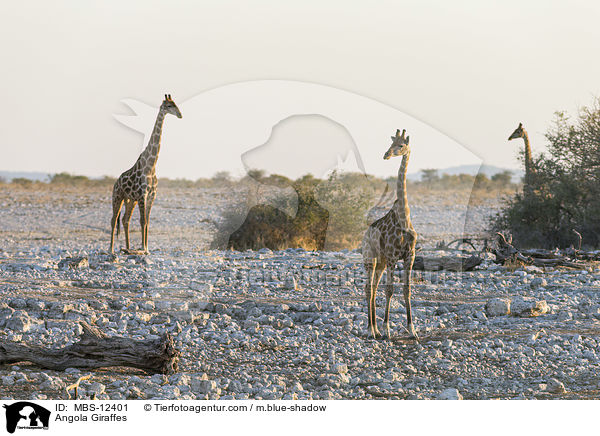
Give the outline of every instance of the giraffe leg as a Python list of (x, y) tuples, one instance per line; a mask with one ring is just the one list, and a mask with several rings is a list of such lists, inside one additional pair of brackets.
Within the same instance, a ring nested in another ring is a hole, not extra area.
[(365, 292), (366, 301), (367, 305), (368, 323), (368, 331), (371, 336), (375, 337), (373, 326), (374, 324), (372, 316), (371, 307), (371, 303), (372, 285), (375, 271), (375, 267), (376, 259), (371, 262), (365, 262), (364, 266), (366, 271)]
[(142, 239), (142, 252), (146, 252), (147, 248), (145, 244), (145, 239), (144, 237), (146, 229), (146, 199), (144, 198), (140, 200), (138, 205), (140, 214), (140, 223)]
[(376, 310), (376, 291), (382, 274), (385, 267), (382, 263), (378, 263), (376, 258), (374, 258), (371, 263), (366, 263), (367, 273), (367, 283), (365, 288), (367, 301), (368, 313), (368, 326), (371, 336), (375, 339), (380, 339), (381, 335), (377, 327)]
[(412, 268), (414, 261), (415, 257), (415, 253), (413, 250), (409, 255), (404, 261), (404, 295), (407, 318), (407, 328), (412, 338), (418, 340), (417, 334), (413, 324), (411, 310), (411, 296), (410, 281)]
[(130, 249), (129, 222), (130, 223), (131, 216), (135, 207), (136, 203), (134, 200), (127, 200), (125, 204), (125, 212), (123, 216), (122, 221), (125, 237), (126, 246), (126, 250), (129, 251)]
[(114, 247), (115, 231), (118, 224), (119, 217), (121, 212), (121, 208), (123, 203), (123, 199), (119, 197), (115, 197), (113, 193), (113, 215), (111, 221), (111, 231), (110, 254), (114, 253)]
[(146, 224), (145, 233), (144, 238), (145, 236), (145, 242), (146, 250), (148, 253), (148, 236), (149, 222), (150, 212), (153, 205), (154, 200), (156, 196), (156, 191), (154, 190), (152, 191), (151, 191), (148, 197), (146, 208)]
[(376, 292), (385, 269), (385, 264), (381, 262), (378, 262), (375, 269), (373, 287), (373, 291), (371, 295), (371, 305), (372, 317), (374, 324), (374, 337), (381, 340), (382, 336), (378, 329), (377, 325), (376, 306)]
[(396, 262), (389, 262), (387, 266), (387, 272), (386, 295), (386, 302), (384, 320), (384, 324), (388, 341), (391, 337), (389, 322), (389, 316), (391, 303), (391, 299), (394, 292), (394, 288), (393, 284), (394, 280), (394, 273), (396, 265)]

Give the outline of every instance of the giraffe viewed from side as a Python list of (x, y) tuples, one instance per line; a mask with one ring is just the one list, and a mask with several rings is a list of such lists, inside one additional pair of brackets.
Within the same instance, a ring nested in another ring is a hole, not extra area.
[(140, 155), (133, 167), (121, 174), (115, 183), (113, 189), (112, 201), (113, 213), (111, 223), (111, 233), (110, 252), (114, 254), (115, 228), (119, 234), (119, 220), (123, 203), (125, 203), (125, 211), (122, 221), (125, 235), (126, 251), (130, 250), (129, 233), (129, 223), (134, 207), (138, 204), (140, 215), (140, 221), (143, 253), (148, 254), (148, 229), (150, 212), (156, 195), (157, 186), (156, 167), (159, 151), (163, 123), (165, 116), (169, 113), (182, 119), (182, 115), (169, 93), (165, 98), (160, 107), (151, 137), (147, 146)]
[(408, 331), (412, 338), (418, 339), (412, 320), (411, 309), (411, 301), (410, 278), (415, 256), (415, 247), (417, 239), (417, 234), (413, 227), (411, 222), (406, 189), (406, 176), (408, 163), (410, 155), (409, 137), (405, 135), (406, 131), (397, 130), (396, 135), (392, 137), (392, 144), (384, 156), (385, 160), (397, 156), (402, 156), (402, 161), (398, 172), (397, 185), (397, 198), (393, 206), (383, 217), (372, 223), (365, 233), (362, 243), (362, 254), (367, 278), (365, 290), (368, 312), (368, 328), (373, 338), (382, 338), (377, 326), (375, 302), (377, 288), (383, 273), (387, 267), (386, 301), (384, 321), (387, 338), (390, 339), (389, 317), (391, 298), (394, 292), (393, 281), (397, 262), (402, 258), (404, 265), (404, 296)]
[(514, 131), (509, 137), (508, 141), (519, 138), (523, 138), (525, 149), (525, 167), (524, 188), (524, 192), (527, 194), (532, 192), (532, 186), (533, 182), (532, 177), (535, 171), (533, 164), (532, 153), (528, 136), (527, 132), (524, 128), (522, 123), (519, 123), (518, 127)]

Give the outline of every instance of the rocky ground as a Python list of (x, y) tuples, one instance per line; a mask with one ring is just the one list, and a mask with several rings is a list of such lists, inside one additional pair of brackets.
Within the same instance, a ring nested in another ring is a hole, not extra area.
[[(175, 189), (161, 191), (152, 212), (149, 256), (119, 254), (115, 259), (107, 255), (110, 191), (65, 189), (28, 190), (0, 187), (0, 342), (13, 341), (58, 348), (73, 343), (81, 332), (80, 320), (89, 322), (108, 334), (147, 340), (170, 331), (181, 354), (178, 374), (149, 376), (126, 367), (83, 372), (70, 368), (63, 372), (42, 370), (26, 362), (0, 367), (0, 398), (67, 399), (65, 387), (88, 373), (91, 379), (81, 382), (80, 397), (106, 399), (352, 399), (393, 398), (398, 399), (599, 398), (600, 314), (600, 273), (591, 265), (589, 271), (522, 269), (510, 271), (487, 260), (473, 273), (414, 273), (413, 308), (419, 343), (408, 338), (399, 282), (392, 306), (392, 341), (367, 338), (363, 269), (358, 251), (310, 252), (302, 250), (229, 252), (206, 249), (229, 197), (219, 190)], [(477, 234), (498, 205), (491, 202), (468, 209), (430, 197), (411, 207), (415, 227), (425, 242), (423, 249), (431, 257), (448, 253), (433, 250), (433, 240), (457, 238), (466, 219), (469, 234)], [(78, 255), (88, 260), (70, 267), (64, 260)], [(132, 222), (135, 244), (140, 243), (136, 220)], [(383, 309), (383, 292), (377, 303)]]

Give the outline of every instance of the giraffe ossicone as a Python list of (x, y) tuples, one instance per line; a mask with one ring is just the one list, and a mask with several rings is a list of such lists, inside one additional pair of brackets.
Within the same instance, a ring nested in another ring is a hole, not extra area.
[(113, 186), (112, 202), (113, 212), (111, 223), (111, 232), (110, 253), (114, 252), (115, 229), (118, 237), (119, 232), (121, 211), (123, 204), (125, 204), (125, 211), (122, 220), (125, 235), (126, 251), (130, 250), (129, 233), (129, 223), (134, 207), (138, 204), (140, 215), (140, 221), (142, 241), (142, 252), (148, 254), (148, 231), (150, 211), (156, 196), (157, 188), (156, 166), (159, 152), (163, 124), (166, 114), (172, 114), (182, 119), (182, 114), (169, 94), (165, 94), (165, 98), (160, 107), (152, 133), (148, 144), (135, 163), (131, 168), (121, 174)]
[(409, 137), (405, 135), (406, 131), (397, 129), (396, 136), (392, 136), (392, 143), (383, 158), (387, 160), (392, 157), (402, 156), (402, 161), (398, 172), (397, 183), (397, 198), (392, 208), (381, 218), (372, 223), (364, 234), (362, 245), (362, 253), (366, 276), (365, 292), (367, 302), (369, 334), (374, 338), (382, 338), (377, 326), (375, 299), (377, 288), (384, 271), (387, 269), (386, 300), (384, 323), (388, 340), (391, 336), (389, 322), (389, 316), (391, 301), (394, 291), (393, 285), (395, 268), (398, 261), (402, 258), (403, 262), (404, 285), (403, 287), (408, 331), (412, 338), (418, 339), (412, 320), (411, 303), (410, 277), (414, 261), (417, 236), (411, 222), (406, 189), (406, 180), (407, 168), (410, 155)]

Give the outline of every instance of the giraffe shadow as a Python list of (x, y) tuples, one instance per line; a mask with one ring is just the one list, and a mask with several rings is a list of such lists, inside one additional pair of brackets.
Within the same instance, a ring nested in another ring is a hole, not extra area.
[(369, 333), (363, 333), (361, 336), (368, 341), (373, 341), (386, 343), (399, 344), (411, 344), (415, 345), (419, 343), (423, 343), (425, 338), (421, 337), (417, 338), (412, 337), (409, 335), (392, 334), (391, 338), (388, 339), (387, 336), (383, 335), (377, 338), (373, 338)]
[(121, 248), (121, 253), (129, 255), (139, 256), (143, 256), (148, 255), (151, 253), (148, 251), (132, 249)]

